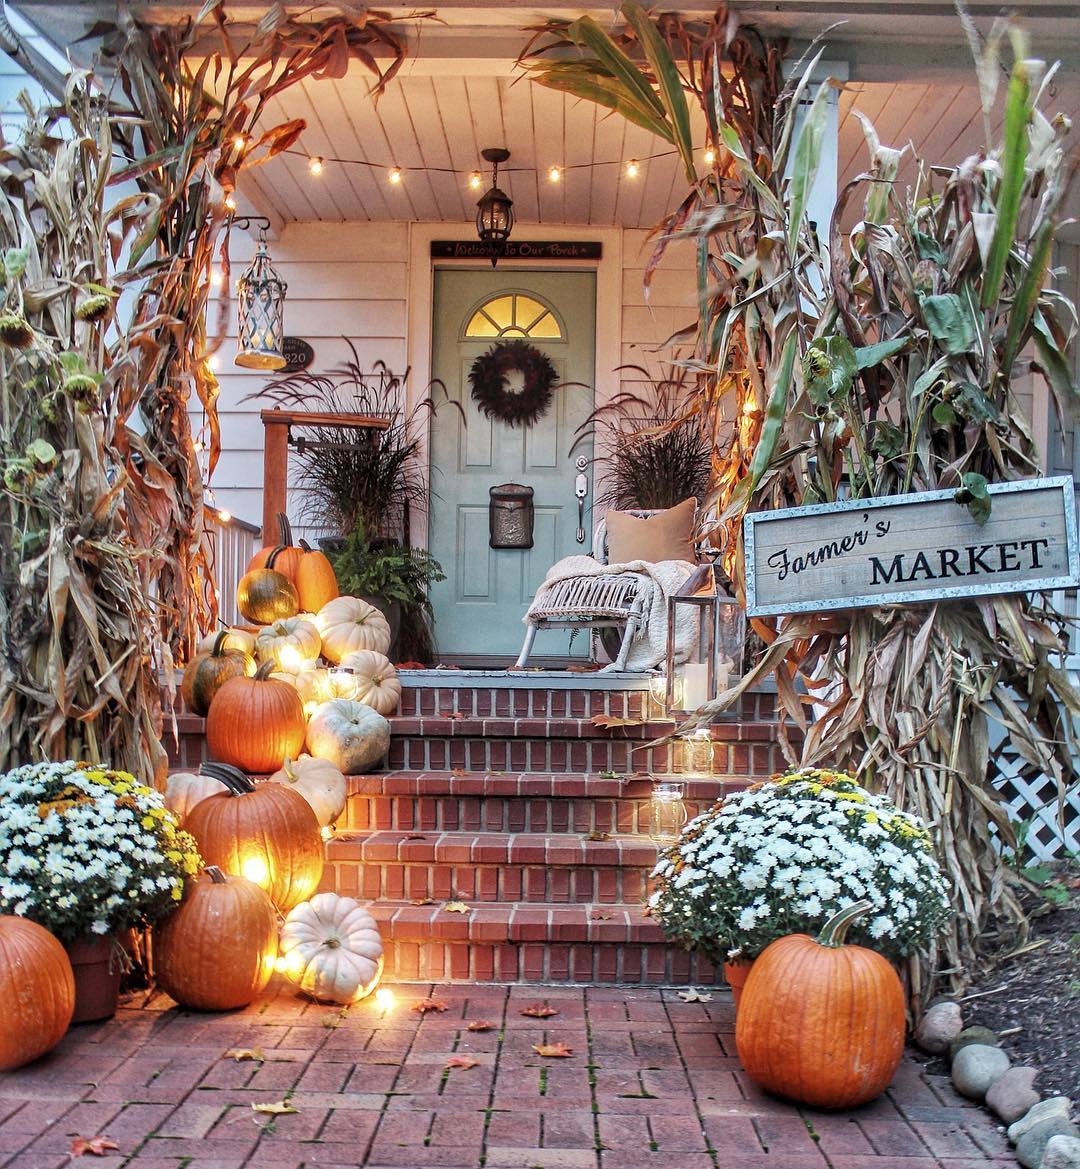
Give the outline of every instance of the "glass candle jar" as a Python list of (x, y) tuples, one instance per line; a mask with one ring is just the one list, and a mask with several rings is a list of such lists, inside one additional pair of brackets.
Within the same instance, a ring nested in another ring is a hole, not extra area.
[(678, 839), (681, 830), (688, 820), (688, 814), (684, 802), (685, 784), (665, 781), (653, 783), (650, 805), (650, 838), (659, 843), (671, 843)]

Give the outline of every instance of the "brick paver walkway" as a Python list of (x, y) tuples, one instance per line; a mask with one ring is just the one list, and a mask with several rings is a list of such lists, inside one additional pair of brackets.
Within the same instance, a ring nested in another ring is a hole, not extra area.
[[(749, 1084), (734, 1055), (731, 1000), (718, 992), (710, 1004), (685, 1003), (669, 990), (399, 985), (397, 1006), (383, 1013), (370, 1000), (345, 1012), (303, 1001), (279, 986), (246, 1011), (212, 1016), (178, 1011), (164, 996), (122, 1010), (113, 1022), (73, 1029), (54, 1053), (31, 1067), (0, 1077), (0, 1168), (61, 1169), (74, 1137), (108, 1136), (119, 1152), (78, 1162), (90, 1169), (328, 1169), (336, 1167), (494, 1169), (974, 1169), (1015, 1164), (989, 1116), (955, 1096), (945, 1081), (906, 1059), (888, 1096), (853, 1114), (827, 1114), (795, 1108), (762, 1095)], [(532, 1045), (562, 1042), (574, 1050), (570, 1058), (541, 1059)], [(273, 1117), (253, 1112), (250, 1105), (286, 1100), (297, 1112)], [(420, 1015), (409, 1007), (432, 993), (448, 1010)], [(558, 1010), (547, 1019), (523, 1017), (520, 1010), (541, 1000)], [(232, 1048), (254, 1048), (265, 1060), (239, 1063), (225, 1054)], [(479, 1062), (474, 1067), (446, 1069), (450, 1056), (469, 1054)], [(467, 1024), (480, 1019), (496, 1024), (490, 1031), (469, 1032)]]

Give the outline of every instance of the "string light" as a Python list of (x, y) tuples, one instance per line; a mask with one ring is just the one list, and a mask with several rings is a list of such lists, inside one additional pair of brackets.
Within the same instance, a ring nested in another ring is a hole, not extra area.
[(207, 362), (208, 367), (213, 371), (217, 371), (220, 366), (220, 359), (218, 354), (214, 353), (208, 357)]
[(218, 518), (220, 522), (224, 524), (229, 522), (232, 518), (231, 512), (226, 509), (221, 509), (218, 513)]
[(716, 155), (715, 150), (711, 147), (707, 147), (704, 152), (703, 157), (705, 164), (710, 166), (714, 164), (716, 160)]
[(204, 442), (200, 439), (196, 439), (193, 443), (193, 449), (197, 452), (201, 452), (204, 448)]
[(224, 200), (224, 204), (227, 209), (234, 212), (237, 208), (237, 203), (234, 195), (230, 193)]
[(218, 289), (222, 287), (224, 280), (223, 272), (219, 269), (213, 268), (210, 275), (210, 283), (213, 288)]
[(483, 182), (481, 174), (477, 171), (473, 171), (469, 176), (468, 181), (469, 188), (476, 190), (481, 188)]
[(557, 183), (561, 180), (562, 174), (561, 169), (557, 166), (554, 165), (549, 168), (548, 175), (549, 180), (553, 183)]
[(630, 159), (626, 164), (625, 173), (628, 178), (637, 178), (640, 172), (640, 168), (638, 160), (634, 159)]
[(400, 168), (396, 166), (390, 168), (388, 175), (388, 179), (391, 184), (396, 185), (401, 183), (402, 179), (402, 172)]
[(322, 175), (324, 168), (324, 159), (320, 156), (312, 156), (309, 160), (308, 166), (309, 172), (314, 176)]
[(238, 151), (243, 151), (247, 145), (247, 137), (243, 134), (237, 134), (233, 140), (234, 146)]

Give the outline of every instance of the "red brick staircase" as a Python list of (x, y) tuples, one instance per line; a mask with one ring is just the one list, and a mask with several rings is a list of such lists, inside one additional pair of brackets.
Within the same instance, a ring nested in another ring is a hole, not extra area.
[[(428, 671), (405, 675), (401, 712), (395, 718), (387, 771), (350, 779), (348, 805), (327, 848), (324, 888), (370, 901), (383, 930), (389, 975), (398, 979), (641, 984), (711, 982), (718, 976), (708, 961), (669, 945), (643, 909), (657, 846), (648, 838), (651, 774), (673, 775), (687, 784), (687, 808), (692, 816), (724, 793), (783, 766), (776, 740), (775, 695), (757, 694), (746, 697), (737, 720), (712, 727), (712, 776), (688, 775), (683, 742), (648, 745), (673, 729), (643, 682), (585, 677), (556, 681), (533, 675), (467, 675)], [(177, 762), (191, 766), (203, 758), (202, 719), (183, 719)], [(607, 726), (591, 721), (598, 715), (627, 722)]]

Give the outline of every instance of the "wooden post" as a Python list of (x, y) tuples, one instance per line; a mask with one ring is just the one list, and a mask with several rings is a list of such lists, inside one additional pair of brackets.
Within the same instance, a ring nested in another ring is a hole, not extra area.
[(277, 530), (276, 516), (280, 512), (286, 512), (288, 464), (288, 436), (289, 424), (287, 418), (276, 419), (273, 411), (262, 411), (262, 417), (265, 429), (264, 440), (264, 467), (262, 537), (264, 544), (274, 542), (274, 534)]

